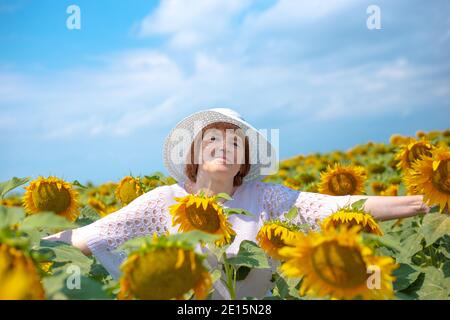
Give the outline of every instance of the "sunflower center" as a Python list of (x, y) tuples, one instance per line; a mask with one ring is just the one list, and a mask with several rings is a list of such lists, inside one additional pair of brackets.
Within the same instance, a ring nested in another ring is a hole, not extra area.
[(130, 287), (133, 293), (137, 298), (144, 299), (153, 299), (166, 300), (178, 297), (193, 289), (202, 277), (202, 270), (201, 263), (195, 256), (195, 268), (191, 269), (190, 251), (184, 250), (184, 258), (183, 262), (179, 268), (175, 268), (178, 257), (178, 248), (165, 248), (163, 249), (158, 249), (150, 253), (145, 254), (137, 260), (130, 275)]
[(69, 191), (64, 188), (58, 189), (57, 185), (53, 183), (45, 183), (39, 185), (39, 187), (34, 189), (32, 193), (32, 199), (36, 207), (41, 211), (52, 211), (56, 213), (60, 213), (63, 212), (69, 208), (71, 201), (71, 197)]
[(367, 276), (365, 263), (359, 251), (353, 248), (344, 247), (333, 241), (331, 242), (326, 242), (315, 248), (312, 254), (312, 265), (317, 276), (330, 285), (340, 288), (352, 288), (360, 285), (366, 282)]
[(440, 191), (447, 194), (450, 194), (450, 174), (449, 176), (450, 168), (450, 161), (448, 158), (447, 160), (441, 161), (437, 169), (433, 173), (432, 178), (432, 182), (435, 187)]
[(357, 183), (356, 179), (355, 178), (352, 174), (348, 173), (338, 173), (340, 174), (335, 174), (329, 181), (329, 188), (334, 194), (339, 195), (343, 195), (352, 194), (356, 191)]
[(344, 225), (349, 229), (356, 225), (361, 227), (361, 230), (368, 233), (373, 233), (374, 231), (371, 227), (369, 223), (358, 222), (356, 219), (352, 219), (345, 222), (338, 221), (334, 221), (334, 226), (337, 227)]
[(189, 221), (195, 228), (206, 232), (213, 233), (220, 229), (220, 222), (218, 214), (214, 208), (210, 204), (205, 211), (202, 206), (198, 208), (194, 205), (186, 208), (186, 214)]
[(411, 164), (415, 161), (419, 159), (424, 156), (431, 156), (430, 148), (424, 145), (420, 144), (415, 144), (411, 149), (408, 154), (408, 160), (409, 164)]
[(272, 234), (272, 236), (270, 240), (273, 246), (277, 247), (275, 248), (280, 248), (286, 246), (286, 245), (283, 239), (282, 241), (282, 236), (280, 234), (276, 235)]

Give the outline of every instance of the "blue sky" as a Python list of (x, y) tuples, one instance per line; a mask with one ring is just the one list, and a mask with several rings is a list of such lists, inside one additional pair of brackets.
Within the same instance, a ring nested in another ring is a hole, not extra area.
[[(53, 0), (0, 0), (0, 182), (15, 176), (55, 175), (70, 180), (101, 182), (116, 181), (128, 174), (147, 174), (157, 170), (167, 173), (162, 164), (162, 144), (170, 129), (182, 118), (198, 110), (215, 107), (233, 107), (258, 129), (280, 128), (280, 159), (302, 154), (347, 149), (357, 144), (372, 141), (387, 142), (392, 133), (414, 135), (417, 130), (448, 129), (450, 116), (450, 1), (425, 1), (365, 1), (347, 0), (325, 1), (226, 0), (171, 1)], [(81, 11), (81, 30), (69, 30), (66, 26), (67, 6), (77, 4)], [(381, 9), (381, 30), (369, 30), (366, 25), (367, 7), (373, 4)]]

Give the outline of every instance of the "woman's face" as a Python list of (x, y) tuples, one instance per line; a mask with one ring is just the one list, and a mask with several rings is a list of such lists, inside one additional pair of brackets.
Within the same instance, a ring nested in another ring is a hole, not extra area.
[(198, 168), (205, 174), (213, 175), (217, 178), (226, 179), (232, 179), (239, 171), (241, 166), (244, 162), (244, 140), (243, 135), (238, 130), (230, 129), (226, 129), (210, 128), (205, 131), (201, 144), (202, 156), (202, 160)]

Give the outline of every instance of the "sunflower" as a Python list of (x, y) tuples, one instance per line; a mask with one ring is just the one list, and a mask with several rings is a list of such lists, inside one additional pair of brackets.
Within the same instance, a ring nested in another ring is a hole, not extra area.
[(377, 195), (381, 195), (379, 194), (387, 189), (387, 185), (385, 183), (377, 181), (373, 181), (371, 184), (372, 191)]
[[(300, 295), (310, 295), (322, 297), (330, 296), (335, 299), (350, 299), (354, 298), (373, 299), (384, 299), (393, 297), (393, 282), (396, 278), (392, 276), (392, 271), (398, 267), (391, 257), (374, 256), (371, 248), (362, 243), (362, 238), (359, 232), (359, 226), (350, 228), (344, 227), (337, 229), (332, 228), (324, 230), (322, 233), (312, 232), (306, 235), (300, 234), (298, 238), (290, 243), (293, 247), (286, 247), (279, 250), (280, 255), (286, 260), (279, 269), (288, 277), (303, 278), (299, 291)], [(370, 279), (372, 270), (376, 270), (379, 277), (374, 289)]]
[(117, 188), (118, 184), (114, 182), (106, 182), (99, 186), (97, 191), (99, 195), (106, 196), (112, 195)]
[(318, 185), (317, 183), (312, 183), (308, 185), (304, 188), (304, 191), (317, 193), (319, 192)]
[(217, 202), (217, 198), (215, 196), (209, 197), (203, 194), (195, 195), (190, 194), (184, 197), (177, 197), (173, 198), (178, 202), (176, 204), (169, 206), (169, 210), (172, 216), (172, 222), (173, 226), (180, 224), (179, 230), (182, 232), (187, 232), (193, 230), (199, 230), (207, 233), (220, 235), (223, 237), (214, 243), (218, 246), (222, 246), (231, 243), (233, 236), (235, 236), (235, 232), (231, 227), (221, 205)]
[(301, 182), (297, 179), (296, 179), (289, 177), (282, 182), (282, 184), (294, 190), (300, 190), (302, 186)]
[(440, 212), (443, 212), (445, 208), (448, 212), (450, 205), (450, 151), (446, 148), (441, 147), (434, 150), (432, 156), (424, 156), (421, 160), (414, 163), (409, 173), (405, 177), (405, 184), (407, 185), (408, 193), (424, 195), (424, 201), (429, 205), (439, 204)]
[(35, 214), (44, 211), (51, 211), (61, 216), (65, 217), (71, 221), (75, 221), (79, 214), (78, 205), (78, 192), (74, 190), (71, 184), (63, 180), (53, 176), (47, 178), (41, 177), (30, 182), (29, 186), (24, 187), (26, 191), (22, 199), (25, 209), (28, 214)]
[(371, 174), (381, 174), (385, 172), (386, 171), (386, 167), (381, 163), (370, 163), (367, 167), (367, 171)]
[(348, 166), (342, 166), (337, 162), (333, 167), (329, 166), (325, 172), (321, 172), (321, 181), (319, 185), (319, 192), (322, 193), (332, 195), (349, 195), (364, 194), (364, 185), (366, 178), (366, 174), (363, 167), (350, 165)]
[(36, 268), (32, 260), (21, 251), (5, 244), (0, 244), (0, 300), (40, 300), (45, 299), (45, 293), (43, 288)]
[(102, 217), (104, 217), (118, 210), (118, 208), (114, 206), (108, 206), (102, 201), (96, 198), (92, 197), (91, 196), (88, 200), (88, 204)]
[(349, 228), (355, 225), (359, 225), (361, 227), (361, 231), (378, 235), (383, 235), (382, 231), (378, 224), (371, 215), (361, 210), (356, 209), (348, 207), (346, 209), (345, 207), (338, 210), (327, 217), (322, 221), (322, 228), (325, 229), (336, 228), (344, 225)]
[(283, 178), (283, 179), (288, 177), (288, 171), (284, 169), (280, 169), (277, 174), (279, 177)]
[(425, 132), (422, 130), (418, 130), (416, 133), (416, 137), (419, 138), (425, 138), (426, 136), (426, 132)]
[(115, 191), (115, 196), (123, 205), (127, 205), (135, 199), (144, 193), (143, 189), (141, 187), (141, 183), (139, 177), (125, 176), (120, 182)]
[(16, 196), (11, 196), (13, 197), (5, 198), (0, 200), (0, 205), (2, 205), (6, 207), (21, 207), (22, 205), (22, 200), (20, 197)]
[(307, 184), (312, 183), (316, 181), (316, 176), (314, 174), (305, 172), (303, 172), (299, 174), (298, 179), (299, 179), (301, 183)]
[(400, 150), (396, 155), (395, 158), (398, 162), (397, 165), (397, 169), (402, 169), (406, 171), (410, 168), (414, 162), (424, 156), (431, 156), (431, 153), (434, 147), (429, 141), (425, 140), (416, 140), (411, 138), (409, 142), (403, 145)]
[(121, 266), (123, 274), (120, 280), (120, 291), (118, 295), (118, 299), (136, 299), (153, 300), (185, 299), (187, 294), (192, 290), (197, 299), (205, 299), (212, 285), (212, 280), (210, 275), (202, 263), (204, 257), (197, 254), (191, 248), (181, 243), (170, 242), (164, 241), (164, 236), (158, 238), (154, 236), (152, 245), (148, 245), (130, 254), (128, 258)]
[(411, 138), (409, 137), (404, 136), (397, 134), (392, 134), (390, 138), (390, 143), (394, 145), (402, 145), (410, 142)]
[(142, 183), (149, 189), (147, 190), (151, 190), (161, 185), (161, 180), (160, 180), (156, 178), (151, 178), (146, 176), (142, 179)]
[(383, 191), (380, 192), (380, 195), (383, 196), (397, 196), (398, 194), (398, 188), (399, 188), (398, 184), (391, 184), (388, 188)]
[(278, 254), (278, 250), (283, 247), (287, 245), (285, 241), (287, 239), (291, 240), (296, 238), (298, 232), (300, 232), (299, 228), (294, 225), (287, 222), (281, 221), (273, 220), (271, 221), (266, 221), (260, 229), (257, 234), (256, 239), (260, 247), (272, 258), (280, 260), (282, 257)]

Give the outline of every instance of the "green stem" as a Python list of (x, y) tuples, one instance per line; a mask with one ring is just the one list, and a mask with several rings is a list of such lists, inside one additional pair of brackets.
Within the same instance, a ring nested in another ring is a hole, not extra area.
[(433, 245), (431, 245), (430, 244), (429, 249), (431, 260), (431, 262), (433, 266), (437, 267), (436, 263), (436, 259)]
[(235, 291), (235, 280), (233, 283), (233, 273), (232, 273), (234, 270), (233, 266), (229, 265), (227, 261), (227, 257), (225, 251), (223, 254), (223, 261), (225, 269), (226, 279), (227, 277), (226, 285), (230, 294), (230, 298), (233, 300), (235, 300), (236, 296)]

